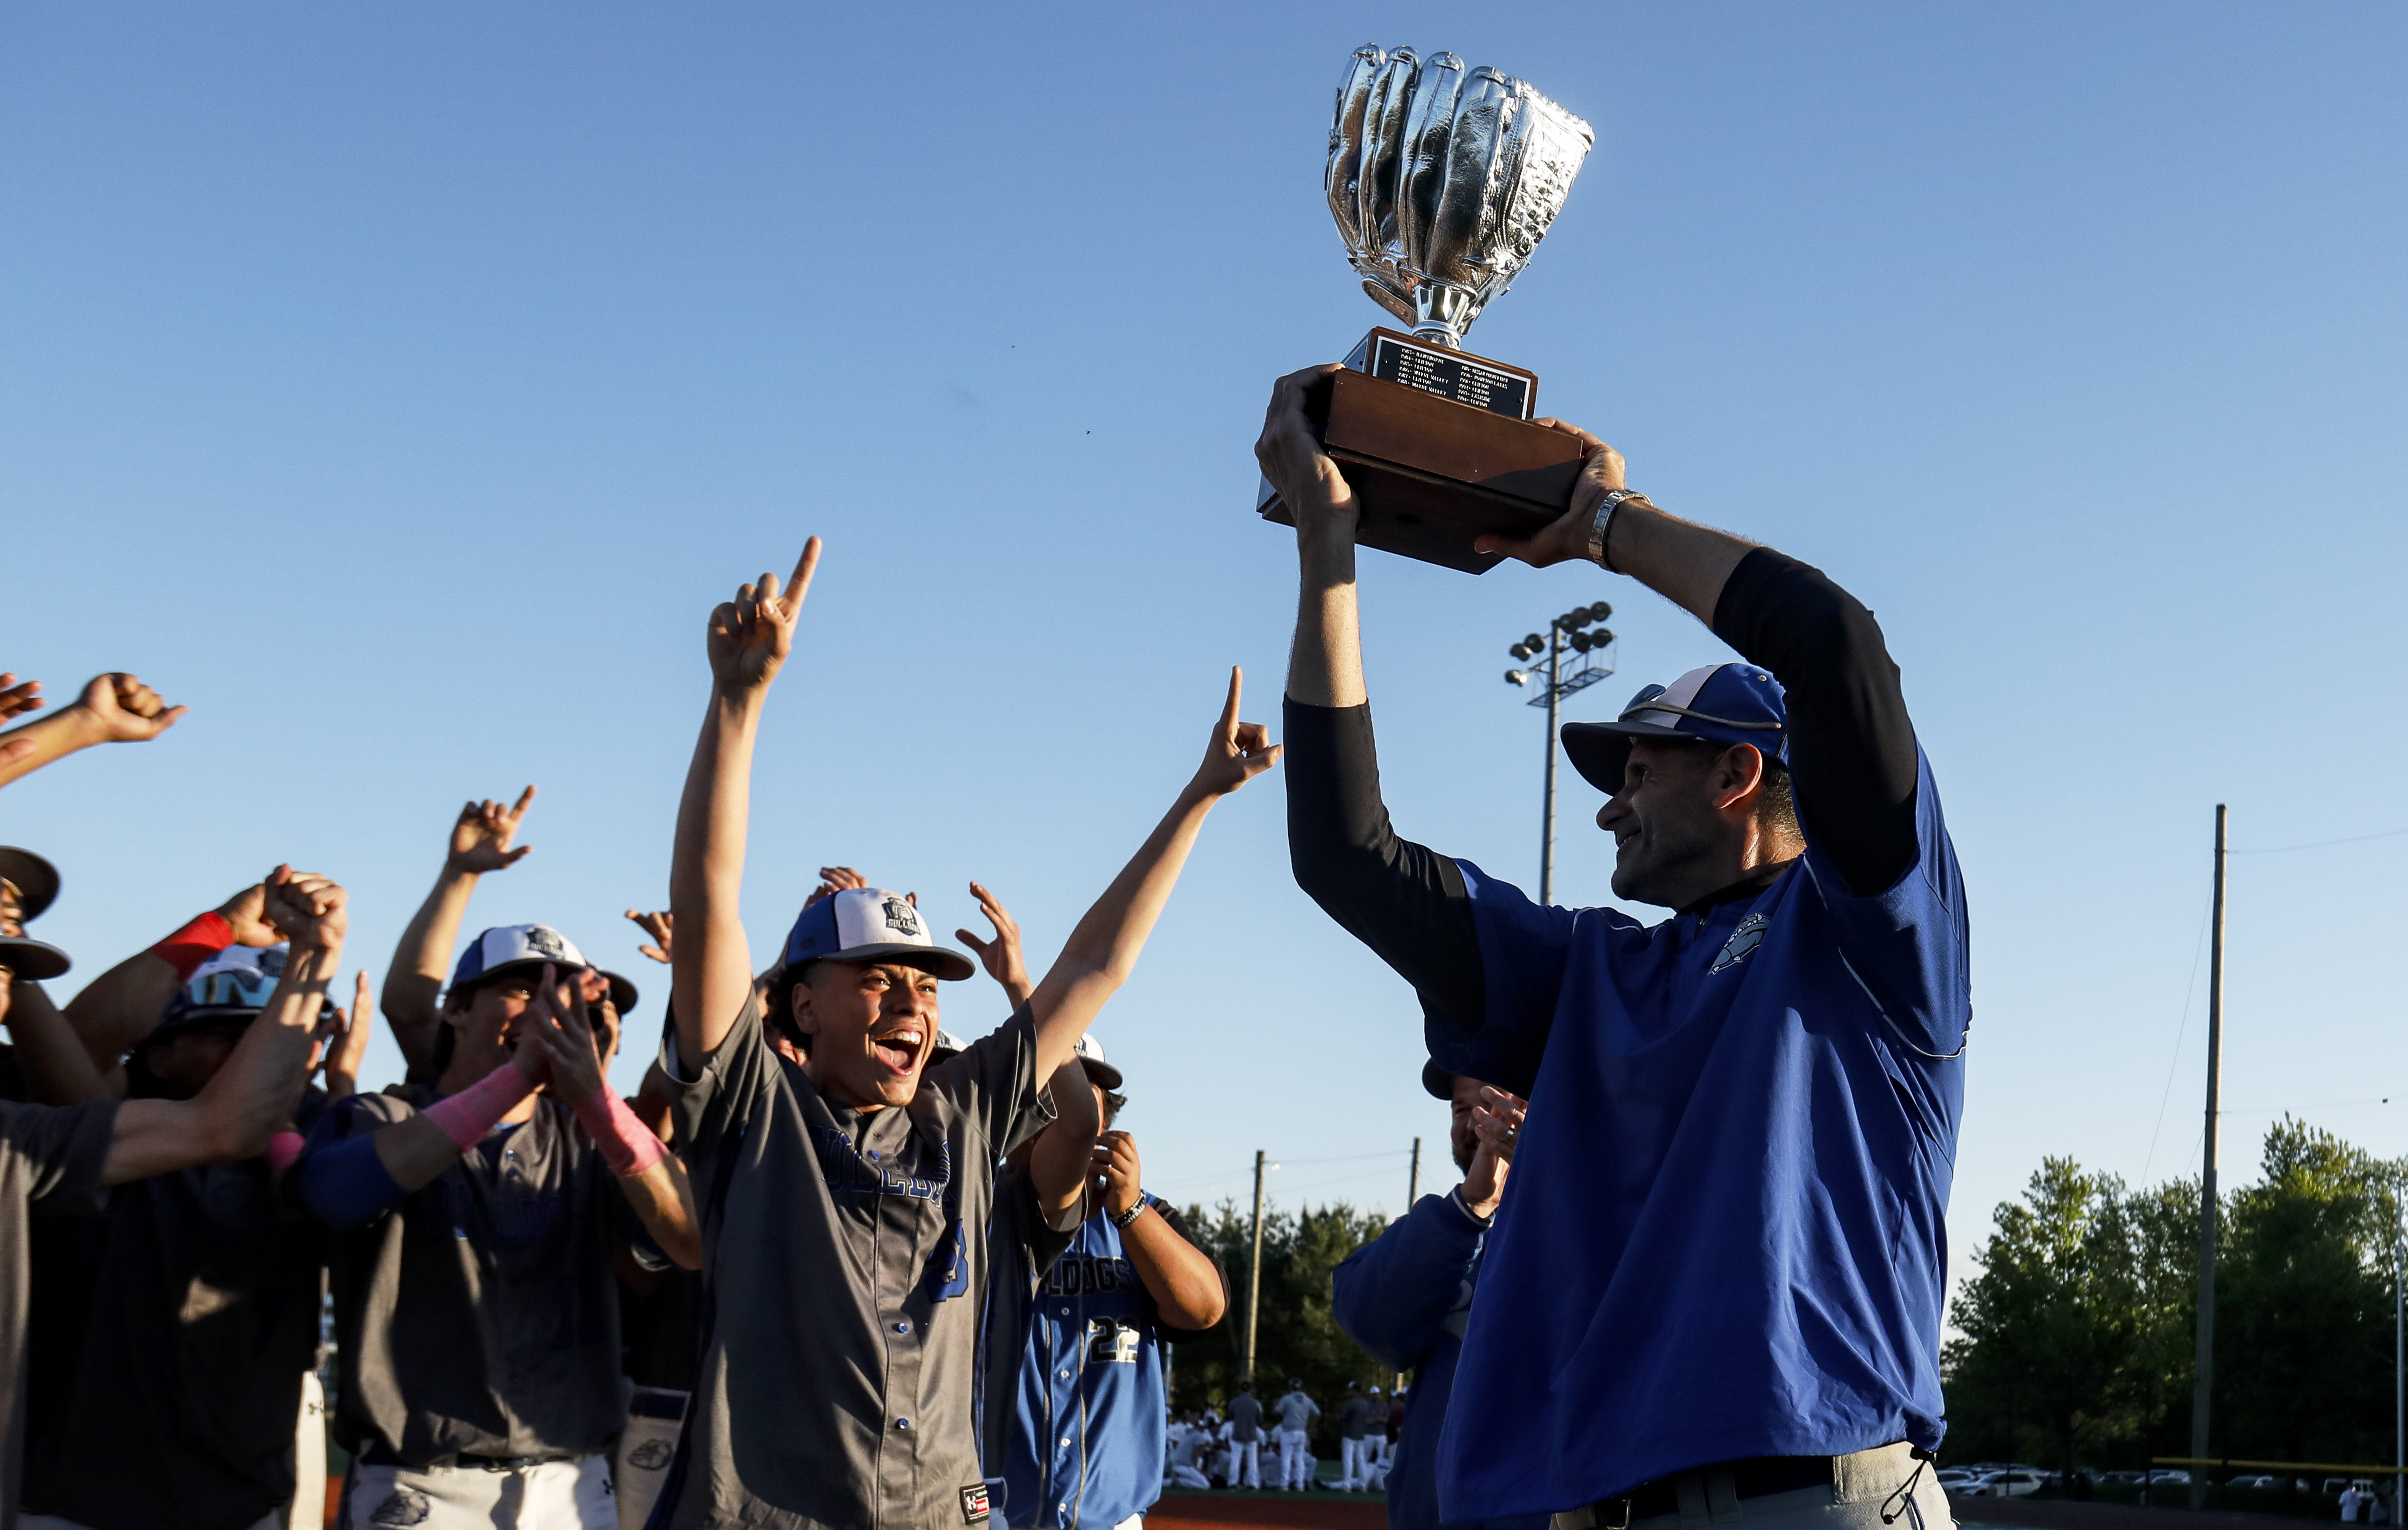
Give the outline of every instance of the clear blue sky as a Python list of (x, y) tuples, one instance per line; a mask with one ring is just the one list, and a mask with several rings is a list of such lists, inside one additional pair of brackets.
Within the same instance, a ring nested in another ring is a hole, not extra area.
[[(1237, 7), (12, 6), (0, 26), (0, 466), (9, 578), (3, 664), (66, 696), (97, 669), (131, 667), (194, 713), (160, 743), (82, 756), (0, 795), (0, 835), (58, 859), (68, 892), (39, 929), (92, 973), (282, 858), (329, 871), (358, 893), (356, 957), (380, 971), (462, 799), (541, 783), (526, 863), (485, 886), (471, 923), (543, 919), (648, 983), (638, 1034), (661, 1013), (620, 909), (663, 898), (673, 803), (704, 696), (701, 619), (734, 584), (824, 534), (829, 551), (761, 751), (747, 916), (766, 953), (824, 861), (852, 862), (960, 924), (972, 875), (1004, 894), (1045, 959), (1189, 769), (1231, 662), (1248, 667), (1250, 715), (1274, 720), (1293, 599), (1293, 545), (1251, 515), (1251, 441), (1273, 375), (1340, 352), (1380, 316), (1350, 279), (1317, 187), (1331, 85), (1362, 40), (1446, 49), (1524, 76), (1597, 124), (1600, 143), (1529, 272), (1473, 331), (1474, 348), (1539, 371), (1544, 408), (1601, 431), (1661, 503), (1815, 561), (1880, 611), (1940, 779), (1971, 889), (1978, 1007), (1954, 1226), (1960, 1250), (2047, 1151), (2152, 1179), (2196, 1163), (2209, 824), (2223, 799), (2247, 850), (2408, 828), (2400, 679), (2406, 13), (2398, 7), (1636, 5)], [(1440, 1137), (1408, 993), (1293, 888), (1276, 777), (1219, 813), (1139, 978), (1103, 1019), (1155, 1187), (1181, 1198), (1240, 1192), (1257, 1146), (1283, 1164), (1275, 1194), (1399, 1207), (1409, 1139)], [(1510, 641), (1576, 602), (1614, 601), (1623, 673), (1571, 712), (1610, 714), (1634, 686), (1723, 656), (1712, 636), (1645, 591), (1584, 569), (1463, 576), (1372, 554), (1363, 578), (1388, 795), (1404, 833), (1534, 879), (1540, 722), (1500, 680)], [(2234, 862), (2228, 1158), (2287, 1108), (2389, 1153), (2408, 1151), (2400, 982), (2400, 837)], [(1603, 900), (1610, 862), (1579, 783), (1567, 788), (1561, 894)], [(977, 987), (950, 999), (953, 1028), (983, 1030), (1000, 1008)]]

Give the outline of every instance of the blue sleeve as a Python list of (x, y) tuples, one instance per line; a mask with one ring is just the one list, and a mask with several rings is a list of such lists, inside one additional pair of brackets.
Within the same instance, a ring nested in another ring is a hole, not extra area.
[(1333, 1317), (1339, 1328), (1388, 1369), (1401, 1371), (1419, 1367), (1437, 1343), (1446, 1316), (1460, 1304), (1478, 1258), (1484, 1229), (1466, 1213), (1453, 1194), (1425, 1196), (1376, 1239), (1353, 1252), (1333, 1273)]
[(407, 1194), (382, 1164), (375, 1151), (374, 1134), (384, 1124), (354, 1102), (379, 1096), (353, 1096), (323, 1110), (312, 1129), (298, 1173), (299, 1197), (304, 1208), (321, 1222), (340, 1231), (363, 1227), (401, 1203)]
[(1475, 1025), (1463, 1023), (1452, 1011), (1425, 1001), (1425, 1033), (1429, 1053), (1442, 1067), (1527, 1096), (1533, 1086), (1563, 982), (1577, 916), (1574, 910), (1535, 903), (1513, 885), (1490, 879), (1472, 862), (1457, 860), (1469, 896), (1481, 958), (1484, 995), (1481, 1022)]
[(1807, 868), (1828, 911), (1842, 957), (1898, 1039), (1927, 1059), (1948, 1059), (1962, 1050), (1971, 1022), (1969, 934), (1964, 885), (1927, 759), (1918, 751), (1914, 810), (1915, 859), (1885, 888), (1859, 896), (1813, 833), (1811, 803), (1801, 799), (1799, 811), (1808, 825)]

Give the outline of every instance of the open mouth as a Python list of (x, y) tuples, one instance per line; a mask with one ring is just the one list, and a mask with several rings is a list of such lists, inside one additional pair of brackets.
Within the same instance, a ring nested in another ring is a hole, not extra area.
[(922, 1053), (925, 1032), (916, 1027), (907, 1027), (884, 1036), (871, 1038), (872, 1051), (880, 1062), (896, 1076), (905, 1076), (912, 1072)]

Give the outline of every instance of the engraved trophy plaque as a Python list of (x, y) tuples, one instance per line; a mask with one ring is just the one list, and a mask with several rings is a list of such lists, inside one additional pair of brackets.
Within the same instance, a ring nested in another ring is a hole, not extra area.
[[(1489, 531), (1525, 536), (1563, 514), (1580, 470), (1579, 444), (1568, 435), (1535, 424), (1536, 374), (1460, 349), (1470, 323), (1524, 267), (1562, 205), (1595, 136), (1589, 126), (1522, 81), (1441, 51), (1429, 59), (1368, 45), (1354, 52), (1338, 90), (1325, 179), (1329, 207), (1365, 291), (1407, 327), (1372, 329), (1308, 404), (1328, 454), (1340, 465), (1360, 507), (1358, 543), (1477, 574), (1499, 560), (1472, 551), (1473, 539)], [(1292, 525), (1293, 518), (1266, 480), (1256, 508), (1266, 519)]]

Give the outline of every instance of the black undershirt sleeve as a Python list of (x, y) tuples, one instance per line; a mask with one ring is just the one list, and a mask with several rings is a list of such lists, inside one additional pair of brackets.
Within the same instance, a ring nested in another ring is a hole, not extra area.
[(1423, 995), (1456, 1021), (1476, 1025), (1484, 1009), (1484, 975), (1469, 894), (1461, 870), (1452, 859), (1396, 836), (1380, 793), (1375, 743), (1369, 705), (1333, 709), (1290, 700), (1284, 702), (1284, 755), (1292, 866), (1298, 884), (1336, 922), (1372, 950)]
[(1751, 662), (1770, 670), (1787, 693), (1790, 774), (1811, 836), (1859, 897), (1878, 894), (1894, 884), (1916, 861), (1917, 746), (1899, 675), (1872, 613), (1816, 568), (1760, 547), (1748, 554), (1730, 574), (1716, 603), (1714, 633)]

